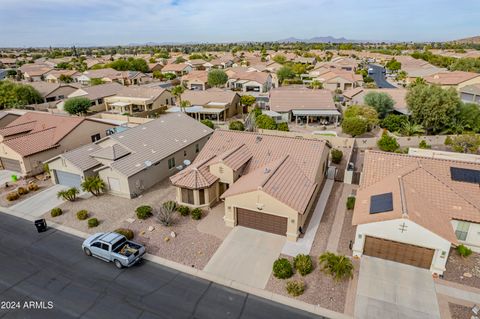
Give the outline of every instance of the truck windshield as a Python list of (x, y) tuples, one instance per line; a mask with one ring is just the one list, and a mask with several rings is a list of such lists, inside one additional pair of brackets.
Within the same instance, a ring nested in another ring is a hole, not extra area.
[(112, 245), (112, 251), (117, 252), (126, 242), (127, 241), (125, 237), (120, 238), (117, 242)]

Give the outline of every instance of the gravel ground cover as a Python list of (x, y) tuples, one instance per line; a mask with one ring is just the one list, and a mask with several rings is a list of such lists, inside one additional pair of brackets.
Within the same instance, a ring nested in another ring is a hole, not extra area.
[(473, 252), (470, 256), (465, 258), (460, 256), (455, 249), (452, 248), (450, 251), (446, 266), (446, 270), (444, 273), (444, 279), (450, 281), (466, 285), (480, 289), (480, 254)]

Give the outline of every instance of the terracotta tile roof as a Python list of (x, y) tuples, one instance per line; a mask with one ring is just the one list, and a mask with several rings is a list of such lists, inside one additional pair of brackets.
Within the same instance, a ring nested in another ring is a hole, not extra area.
[(149, 88), (151, 87), (133, 86), (129, 86), (127, 87), (122, 87), (115, 95), (115, 97), (120, 97), (139, 98), (151, 100), (156, 100), (160, 95), (166, 91), (166, 89), (157, 87)]
[(330, 71), (323, 73), (318, 76), (318, 80), (322, 82), (328, 82), (333, 80), (339, 77), (351, 82), (355, 82), (362, 81), (363, 79), (362, 75), (349, 71), (335, 70), (334, 71), (330, 70)]
[(266, 82), (271, 75), (269, 73), (252, 71), (254, 72), (240, 71), (235, 71), (232, 69), (227, 72), (228, 78), (231, 80), (245, 80), (259, 82), (257, 83), (263, 84)]
[(306, 207), (317, 185), (315, 181), (321, 165), (321, 155), (327, 146), (325, 141), (317, 140), (311, 140), (245, 132), (216, 130), (191, 166), (171, 177), (172, 183), (177, 186), (190, 189), (205, 188), (210, 186), (219, 179), (209, 172), (209, 166), (223, 159), (226, 165), (238, 169), (244, 166), (239, 179), (231, 185), (225, 196), (230, 196), (255, 190), (261, 187), (263, 191), (296, 210), (300, 213), (304, 213)]
[(233, 102), (235, 98), (238, 94), (230, 90), (214, 89), (209, 89), (202, 91), (190, 90), (186, 90), (182, 95), (182, 100), (187, 100), (193, 105), (205, 105), (212, 102), (217, 103), (224, 103), (228, 104)]
[(197, 80), (206, 83), (208, 80), (208, 71), (194, 70), (196, 71), (192, 71), (185, 75), (180, 79), (183, 81), (188, 81)]
[[(455, 181), (451, 179), (450, 167), (456, 167), (480, 170), (480, 164), (471, 163), (460, 161), (437, 159), (373, 151), (366, 151), (361, 185), (357, 193), (357, 198), (352, 223), (355, 225), (394, 219), (408, 218), (453, 243), (457, 242), (455, 234), (450, 221), (454, 219), (480, 223), (480, 190), (478, 184)], [(391, 192), (393, 196), (393, 211), (375, 214), (369, 214), (371, 196)]]
[(178, 72), (182, 71), (186, 68), (190, 66), (189, 65), (184, 63), (174, 64), (176, 63), (173, 63), (165, 65), (161, 71), (164, 72)]
[(331, 92), (327, 90), (321, 90), (302, 88), (279, 88), (270, 90), (270, 110), (278, 112), (287, 112), (293, 110), (317, 110), (321, 109), (336, 110), (334, 100)]
[(442, 72), (432, 75), (424, 77), (425, 81), (432, 84), (447, 85), (456, 85), (475, 78), (480, 77), (479, 73), (470, 72), (456, 71), (451, 72)]
[(108, 83), (92, 86), (87, 87), (83, 87), (73, 93), (79, 93), (82, 91), (87, 94), (84, 96), (86, 97), (93, 101), (94, 100), (115, 95), (116, 94), (121, 91), (123, 87), (121, 84), (114, 82), (110, 83)]
[(357, 87), (346, 91), (342, 94), (346, 97), (350, 99), (354, 98), (357, 94), (362, 94), (362, 100), (364, 96), (370, 92), (385, 93), (389, 95), (393, 99), (394, 103), (394, 109), (407, 109), (407, 104), (405, 99), (407, 93), (407, 89), (401, 88), (393, 88), (371, 89), (366, 89), (361, 87)]

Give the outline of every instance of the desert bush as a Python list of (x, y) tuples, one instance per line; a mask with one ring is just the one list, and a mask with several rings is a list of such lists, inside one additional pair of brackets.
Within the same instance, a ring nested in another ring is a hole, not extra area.
[(354, 208), (355, 204), (355, 202), (356, 198), (352, 196), (349, 196), (347, 199), (346, 206), (348, 210), (352, 210)]
[(332, 149), (331, 151), (332, 161), (335, 164), (339, 164), (341, 161), (343, 156), (343, 152), (340, 150), (336, 149)]
[(179, 206), (177, 209), (178, 212), (183, 216), (188, 216), (190, 213), (190, 208), (187, 206)]
[(457, 246), (456, 249), (459, 255), (463, 257), (467, 257), (471, 255), (472, 254), (472, 250), (464, 245), (462, 244), (461, 244)]
[(58, 208), (53, 208), (50, 213), (51, 215), (51, 217), (56, 217), (62, 215), (63, 211), (60, 208), (56, 207)]
[(33, 183), (29, 183), (27, 186), (27, 189), (30, 191), (36, 191), (40, 188), (39, 187), (36, 183), (32, 182)]
[(354, 267), (351, 261), (348, 257), (341, 255), (337, 255), (330, 252), (326, 252), (319, 257), (319, 263), (322, 267), (323, 271), (333, 276), (335, 280), (339, 281), (340, 280), (353, 277), (353, 271)]
[(173, 225), (175, 222), (175, 208), (171, 205), (166, 204), (168, 205), (162, 205), (159, 210), (157, 217), (158, 222), (167, 227)]
[(99, 224), (99, 222), (97, 218), (90, 218), (89, 220), (88, 218), (87, 224), (88, 222), (88, 227), (91, 228), (97, 227)]
[(152, 207), (147, 205), (143, 205), (136, 208), (136, 214), (138, 219), (140, 219), (144, 220), (152, 216), (153, 215), (152, 211)]
[(75, 187), (73, 187), (66, 190), (62, 190), (57, 193), (57, 198), (60, 198), (64, 200), (71, 201), (71, 202), (75, 201), (80, 191)]
[(274, 262), (273, 267), (273, 273), (276, 278), (283, 279), (289, 278), (293, 275), (293, 271), (292, 266), (289, 260), (285, 258), (279, 258)]
[(177, 203), (174, 201), (167, 201), (163, 203), (162, 206), (167, 208), (169, 209), (176, 210), (177, 208)]
[(196, 208), (191, 211), (191, 215), (192, 219), (196, 220), (200, 220), (202, 218), (202, 214), (203, 214), (201, 209), (200, 208)]
[(81, 210), (76, 213), (76, 215), (78, 220), (83, 220), (87, 219), (89, 215), (87, 210)]
[(126, 237), (128, 241), (134, 238), (134, 233), (131, 229), (125, 228), (119, 228), (114, 231), (114, 232), (118, 233)]
[(431, 145), (427, 144), (428, 143), (424, 140), (422, 140), (419, 144), (419, 148), (422, 149), (431, 149)]
[(305, 289), (305, 284), (303, 281), (297, 280), (291, 280), (286, 282), (286, 289), (289, 294), (295, 297), (299, 296), (303, 294)]
[(14, 201), (20, 198), (20, 194), (19, 196), (18, 192), (11, 192), (6, 195), (7, 202), (8, 201)]
[(21, 197), (21, 195), (25, 195), (29, 193), (28, 189), (23, 187), (19, 187), (17, 190), (17, 192)]
[(295, 268), (300, 274), (301, 276), (305, 276), (313, 271), (313, 264), (310, 256), (309, 255), (299, 254), (293, 260), (293, 264)]

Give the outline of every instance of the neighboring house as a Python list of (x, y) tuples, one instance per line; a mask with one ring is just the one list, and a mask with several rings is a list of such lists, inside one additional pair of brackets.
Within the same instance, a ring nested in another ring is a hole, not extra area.
[(43, 81), (43, 80), (47, 73), (53, 70), (53, 67), (48, 66), (44, 64), (25, 64), (18, 68), (24, 79), (28, 82), (36, 82)]
[(0, 66), (4, 67), (5, 68), (15, 68), (17, 63), (17, 59), (13, 58), (0, 58)]
[(157, 62), (155, 63), (150, 63), (148, 64), (149, 72), (152, 73), (155, 71), (161, 71), (163, 68), (163, 64)]
[(480, 104), (480, 84), (473, 84), (475, 85), (471, 85), (465, 86), (459, 89), (460, 97), (463, 102), (468, 103), (475, 103)]
[(209, 70), (213, 68), (224, 69), (228, 68), (232, 66), (234, 62), (233, 56), (226, 55), (221, 57), (220, 57), (204, 63), (203, 66), (206, 70)]
[(76, 82), (77, 78), (77, 77), (81, 75), (81, 73), (76, 71), (77, 70), (53, 70), (45, 74), (45, 81), (49, 83), (61, 83), (60, 77), (63, 75), (64, 76), (72, 78), (72, 82)]
[(186, 64), (191, 66), (193, 70), (205, 70), (204, 64), (208, 61), (206, 61), (202, 59), (194, 59), (186, 62)]
[(93, 79), (100, 79), (106, 83), (113, 82), (117, 82), (121, 84), (126, 86), (131, 85), (137, 85), (150, 82), (151, 78), (145, 74), (141, 72), (135, 71), (117, 71), (113, 69), (109, 68), (103, 69), (89, 70), (76, 77), (76, 80), (83, 85), (90, 85), (90, 81)]
[(405, 83), (409, 84), (413, 82), (418, 78), (422, 78), (424, 77), (433, 75), (437, 73), (446, 71), (446, 69), (436, 67), (426, 61), (420, 59), (416, 59), (410, 56), (396, 56), (395, 59), (401, 63), (401, 69), (407, 73), (407, 77)]
[[(113, 81), (112, 83), (108, 83), (94, 86), (84, 87), (78, 89), (67, 96), (67, 99), (75, 97), (84, 97), (89, 99), (92, 103), (90, 110), (96, 112), (105, 110), (104, 99), (115, 95), (123, 89), (122, 85)], [(57, 103), (57, 109), (63, 110), (64, 102)]]
[(342, 92), (347, 105), (364, 105), (364, 96), (370, 92), (385, 93), (391, 97), (394, 102), (394, 110), (399, 113), (408, 115), (409, 113), (407, 104), (406, 99), (407, 89), (401, 88), (393, 88), (371, 89), (367, 89), (360, 87), (358, 87), (353, 89)]
[(104, 100), (105, 106), (105, 110), (110, 112), (123, 114), (124, 113), (132, 114), (145, 112), (162, 109), (166, 109), (168, 105), (173, 105), (174, 100), (169, 90), (161, 88), (152, 88), (136, 86), (131, 86), (129, 87), (124, 87), (113, 96), (107, 97)]
[(270, 95), (269, 102), (270, 110), (281, 114), (284, 120), (290, 122), (294, 120), (298, 123), (299, 120), (308, 124), (313, 122), (317, 122), (323, 124), (333, 123), (337, 124), (341, 114), (337, 109), (334, 102), (333, 97), (331, 92), (327, 90), (300, 88), (286, 88), (275, 89), (270, 91)]
[(0, 130), (0, 160), (3, 168), (21, 173), (23, 175), (34, 175), (43, 172), (43, 161), (65, 152), (100, 139), (107, 135), (107, 131), (112, 129), (113, 124), (103, 122), (100, 120), (78, 117), (54, 115), (42, 112), (27, 112)]
[(426, 82), (430, 84), (434, 84), (442, 86), (444, 88), (454, 87), (456, 90), (460, 90), (461, 88), (469, 85), (480, 84), (480, 75), (479, 73), (459, 71), (453, 71), (451, 72), (442, 72), (434, 74), (429, 76), (423, 77)]
[(231, 69), (226, 71), (227, 75), (228, 75), (227, 88), (238, 91), (246, 92), (265, 93), (269, 91), (273, 86), (272, 78), (271, 74), (264, 72), (256, 72), (240, 71)]
[(336, 57), (331, 60), (332, 61), (324, 62), (323, 62), (316, 64), (315, 69), (319, 68), (323, 68), (334, 71), (344, 71), (355, 72), (357, 69), (359, 63), (356, 59), (344, 57)]
[(352, 223), (357, 226), (353, 252), (353, 256), (369, 255), (428, 269), (433, 273), (439, 275), (443, 274), (451, 246), (464, 244), (480, 252), (480, 163), (470, 163), (452, 158), (448, 160), (366, 150), (360, 187), (357, 191)]
[(161, 71), (164, 74), (174, 74), (178, 77), (180, 77), (186, 74), (187, 74), (193, 70), (192, 66), (185, 63), (181, 63), (177, 64), (172, 63), (164, 66)]
[(182, 75), (181, 81), (184, 86), (190, 90), (205, 90), (209, 88), (208, 83), (208, 71), (193, 71), (183, 76)]
[[(185, 108), (185, 112), (198, 120), (209, 119), (219, 121), (224, 121), (243, 111), (240, 102), (240, 96), (238, 93), (228, 90), (224, 90), (215, 88), (202, 91), (193, 90), (184, 92), (181, 97), (182, 101), (186, 101), (190, 102), (190, 107)], [(167, 112), (182, 112), (179, 106), (168, 108)]]
[(295, 63), (310, 65), (314, 66), (317, 62), (316, 58), (314, 57), (304, 57), (298, 56), (300, 57), (296, 57), (293, 61)]
[(354, 73), (353, 71), (333, 70), (327, 70), (321, 73), (316, 76), (312, 74), (310, 76), (310, 81), (304, 81), (308, 82), (316, 80), (322, 83), (324, 89), (329, 89), (327, 90), (334, 91), (338, 90), (345, 91), (363, 85), (363, 79), (362, 75)]
[(104, 60), (100, 59), (89, 58), (84, 61), (86, 63), (87, 67), (87, 69), (90, 69), (95, 66), (104, 64), (105, 62)]
[(106, 183), (108, 191), (114, 195), (129, 198), (136, 197), (157, 183), (170, 176), (194, 160), (207, 141), (213, 130), (184, 114), (166, 114), (157, 119), (112, 135), (93, 143), (59, 155), (47, 161), (52, 174), (54, 183), (79, 188), (82, 181), (89, 176), (97, 175)]
[(288, 240), (295, 241), (299, 235), (299, 229), (305, 226), (327, 171), (330, 146), (323, 140), (302, 139), (245, 132), (216, 130), (194, 162), (188, 167), (170, 178), (173, 185), (177, 187), (177, 203), (194, 207), (211, 207), (220, 200), (224, 201), (225, 211), (224, 220), (227, 227), (241, 226), (253, 228), (286, 236)]
[(3, 111), (0, 111), (0, 128), (2, 128), (6, 126), (21, 116), (20, 114)]
[(45, 103), (58, 101), (66, 98), (70, 94), (77, 90), (79, 85), (70, 83), (70, 84), (53, 83), (45, 82), (33, 82), (27, 84), (30, 85), (38, 91), (44, 100)]

